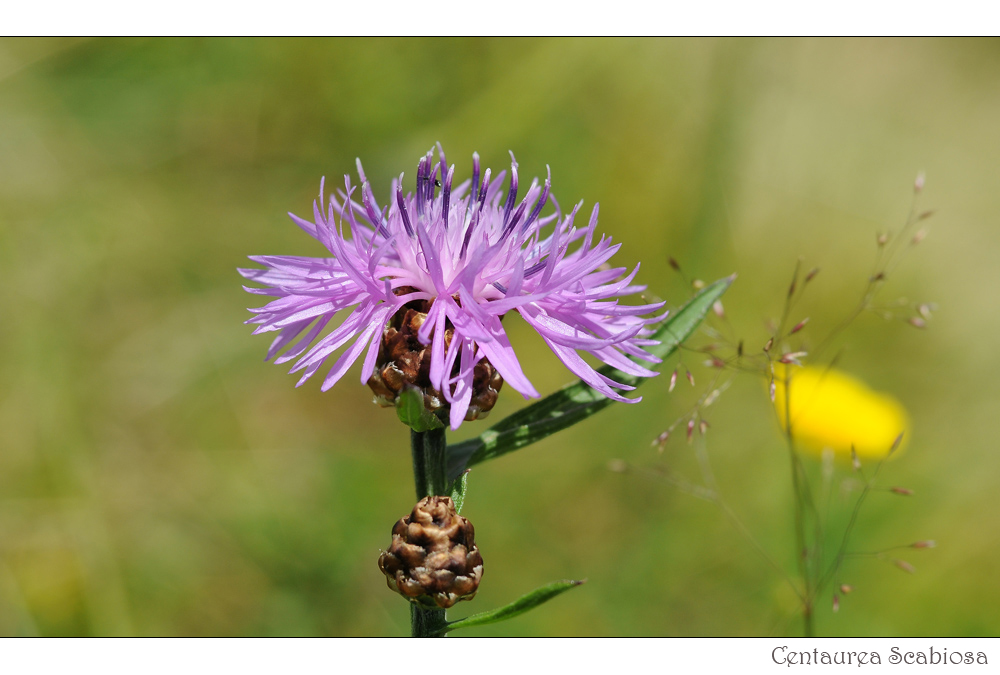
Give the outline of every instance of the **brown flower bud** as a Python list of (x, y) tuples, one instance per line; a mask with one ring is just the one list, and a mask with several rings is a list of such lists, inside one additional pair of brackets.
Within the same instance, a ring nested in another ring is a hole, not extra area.
[[(430, 378), (431, 346), (419, 342), (418, 331), (425, 320), (432, 304), (431, 300), (416, 300), (406, 304), (392, 317), (384, 329), (375, 368), (368, 384), (375, 395), (375, 402), (386, 407), (394, 405), (399, 395), (405, 387), (416, 387), (423, 393), (425, 406), (431, 413), (445, 412), (448, 405), (441, 392), (431, 387)], [(466, 421), (485, 418), (496, 402), (504, 380), (488, 360), (483, 359), (474, 368), (473, 392), (469, 407), (465, 417)], [(447, 322), (445, 332), (445, 347), (449, 346), (455, 329)], [(414, 291), (409, 287), (400, 287), (393, 292), (402, 295)], [(460, 368), (456, 359), (455, 369)]]
[(475, 595), (483, 573), (483, 561), (474, 540), (474, 528), (468, 520), (458, 514), (450, 497), (429, 495), (418, 502), (409, 516), (400, 519), (393, 528), (391, 546), (379, 556), (378, 565), (387, 578), (387, 586), (412, 601), (431, 608), (449, 608), (459, 601), (472, 599)]

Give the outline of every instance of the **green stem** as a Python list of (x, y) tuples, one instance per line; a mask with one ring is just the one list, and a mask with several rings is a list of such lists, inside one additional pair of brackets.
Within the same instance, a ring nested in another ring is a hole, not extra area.
[(811, 576), (810, 551), (806, 531), (806, 501), (805, 494), (809, 483), (796, 450), (792, 426), (790, 399), (790, 379), (786, 370), (785, 379), (785, 429), (791, 463), (792, 479), (795, 502), (796, 555), (803, 586), (803, 624), (805, 637), (814, 637), (813, 607), (814, 593)]
[(411, 601), (410, 605), (411, 621), (411, 637), (443, 637), (447, 634), (442, 631), (447, 627), (446, 610), (440, 609), (426, 609)]
[[(411, 431), (411, 446), (416, 494), (418, 500), (434, 495), (445, 495), (447, 491), (447, 446), (444, 428), (421, 432)], [(411, 636), (416, 637), (430, 637), (440, 633), (447, 624), (446, 609), (427, 609), (411, 602)]]
[(448, 494), (447, 469), (447, 446), (444, 428), (422, 432), (411, 431), (411, 446), (414, 470), (414, 476), (417, 499), (421, 499), (427, 496)]
[(801, 466), (790, 437), (789, 444), (795, 505), (796, 556), (803, 585), (803, 609), (804, 633), (806, 637), (814, 637), (812, 605), (813, 599), (813, 592), (810, 581), (808, 542), (806, 538), (805, 514), (802, 484)]
[(418, 501), (429, 494), (426, 489), (427, 483), (426, 460), (424, 452), (424, 439), (425, 433), (418, 432), (411, 430), (411, 449), (416, 496)]

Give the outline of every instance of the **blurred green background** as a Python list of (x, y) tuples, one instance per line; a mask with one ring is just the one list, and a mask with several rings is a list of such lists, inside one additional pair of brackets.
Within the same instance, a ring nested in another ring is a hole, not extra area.
[[(844, 335), (841, 367), (903, 400), (915, 423), (908, 450), (883, 470), (884, 484), (911, 487), (913, 498), (874, 494), (862, 514), (854, 548), (869, 550), (931, 538), (939, 548), (901, 553), (918, 569), (912, 576), (878, 560), (851, 561), (842, 577), (857, 588), (835, 615), (821, 598), (817, 631), (830, 635), (996, 635), (1000, 630), (997, 414), (1000, 319), (992, 292), (1000, 286), (1000, 42), (974, 40), (12, 40), (0, 44), (0, 635), (402, 635), (408, 631), (407, 606), (387, 589), (375, 563), (393, 523), (413, 506), (407, 431), (350, 375), (325, 395), (315, 379), (297, 390), (286, 369), (261, 362), (270, 340), (242, 325), (254, 303), (234, 270), (251, 254), (323, 255), (320, 246), (288, 221), (287, 210), (308, 216), (322, 175), (337, 183), (360, 156), (382, 202), (390, 181), (439, 140), (464, 178), (474, 149), (497, 171), (513, 149), (526, 178), (551, 168), (561, 204), (601, 202), (600, 229), (622, 243), (619, 264), (643, 263), (639, 279), (675, 307), (691, 290), (665, 262), (673, 255), (688, 275), (709, 280), (737, 271), (741, 277), (723, 300), (735, 329), (753, 351), (767, 338), (764, 319), (778, 315), (795, 261), (822, 268), (797, 314), (813, 317), (804, 337), (824, 335), (857, 301), (874, 257), (876, 232), (900, 227), (909, 209), (916, 172), (928, 172), (921, 207), (936, 208), (928, 237), (894, 273), (884, 295), (939, 304), (927, 332), (866, 314)], [(590, 583), (513, 622), (467, 631), (469, 635), (797, 635), (795, 604), (784, 582), (712, 505), (677, 490), (656, 473), (663, 464), (697, 480), (692, 448), (675, 438), (662, 456), (649, 443), (702, 393), (712, 373), (686, 355), (699, 386), (667, 393), (666, 377), (649, 383), (638, 406), (617, 406), (568, 432), (473, 470), (465, 513), (474, 522), (487, 569), (478, 598), (450, 612), (455, 617), (496, 606), (555, 578), (588, 578)], [(712, 426), (705, 440), (723, 494), (765, 549), (789, 572), (795, 567), (788, 461), (760, 379), (741, 377), (705, 414)], [(540, 392), (550, 392), (572, 378), (522, 321), (507, 326), (526, 370)], [(507, 388), (492, 421), (524, 404)], [(453, 437), (466, 438), (487, 425), (471, 422)], [(633, 468), (621, 474), (607, 467), (616, 458)]]

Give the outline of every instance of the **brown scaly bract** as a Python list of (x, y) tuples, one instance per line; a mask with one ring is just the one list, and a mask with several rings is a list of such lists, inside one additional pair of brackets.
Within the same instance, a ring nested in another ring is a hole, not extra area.
[(474, 598), (483, 573), (483, 561), (474, 540), (474, 528), (468, 520), (458, 514), (450, 497), (429, 496), (417, 503), (410, 515), (399, 520), (392, 529), (392, 543), (388, 551), (383, 552), (378, 561), (379, 567), (386, 576), (388, 586), (408, 599), (428, 607), (449, 608), (459, 601)]
[[(390, 320), (384, 330), (374, 371), (367, 383), (375, 395), (375, 401), (385, 407), (392, 406), (404, 388), (415, 387), (422, 393), (426, 410), (437, 412), (448, 405), (440, 392), (432, 386), (430, 380), (431, 346), (420, 343), (418, 332), (425, 321), (432, 302), (425, 300), (416, 300), (406, 304)], [(469, 421), (486, 418), (496, 402), (504, 380), (486, 358), (476, 364), (473, 375), (473, 392), (464, 420)], [(450, 347), (454, 330), (449, 321), (445, 330), (445, 349)], [(415, 289), (404, 287), (393, 291), (398, 295), (410, 293)], [(457, 374), (458, 366), (456, 361), (451, 375)]]

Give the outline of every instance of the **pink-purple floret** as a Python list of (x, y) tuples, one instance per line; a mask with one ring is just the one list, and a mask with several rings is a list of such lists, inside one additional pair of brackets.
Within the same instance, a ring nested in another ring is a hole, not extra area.
[[(582, 201), (565, 217), (550, 192), (550, 179), (533, 181), (516, 210), (517, 164), (514, 158), (506, 198), (501, 191), (505, 170), (493, 178), (488, 168), (479, 182), (479, 158), (475, 154), (473, 177), (452, 189), (454, 165), (448, 168), (440, 145), (438, 163), (430, 151), (418, 164), (416, 194), (402, 194), (402, 177), (394, 181), (388, 207), (380, 210), (359, 161), (360, 191), (346, 175), (344, 189), (324, 202), (322, 182), (313, 222), (289, 214), (293, 221), (327, 248), (332, 257), (249, 256), (266, 269), (239, 269), (241, 275), (265, 288), (244, 287), (249, 293), (275, 297), (246, 323), (259, 325), (253, 334), (279, 331), (266, 356), (279, 364), (298, 359), (290, 372), (303, 372), (297, 386), (308, 380), (342, 346), (349, 345), (324, 378), (322, 390), (330, 389), (363, 354), (361, 383), (367, 382), (374, 369), (383, 330), (390, 318), (408, 301), (434, 299), (417, 337), (431, 348), (431, 382), (450, 404), (450, 425), (455, 430), (463, 420), (472, 395), (474, 365), (486, 357), (512, 388), (526, 397), (540, 396), (523, 372), (499, 317), (516, 310), (538, 333), (568, 369), (599, 392), (616, 401), (637, 402), (614, 391), (634, 389), (598, 373), (577, 352), (583, 351), (631, 376), (649, 377), (657, 374), (625, 356), (660, 362), (642, 348), (653, 344), (648, 326), (664, 318), (648, 315), (665, 304), (619, 305), (618, 298), (645, 290), (631, 282), (639, 269), (609, 268), (606, 264), (620, 246), (604, 236), (594, 242), (599, 207), (595, 204), (586, 229), (573, 226)], [(352, 310), (333, 331), (316, 340), (338, 312)], [(454, 327), (454, 337), (446, 350), (444, 337), (447, 323)], [(539, 215), (550, 200), (555, 213)], [(398, 295), (393, 290), (406, 287), (418, 290)]]

